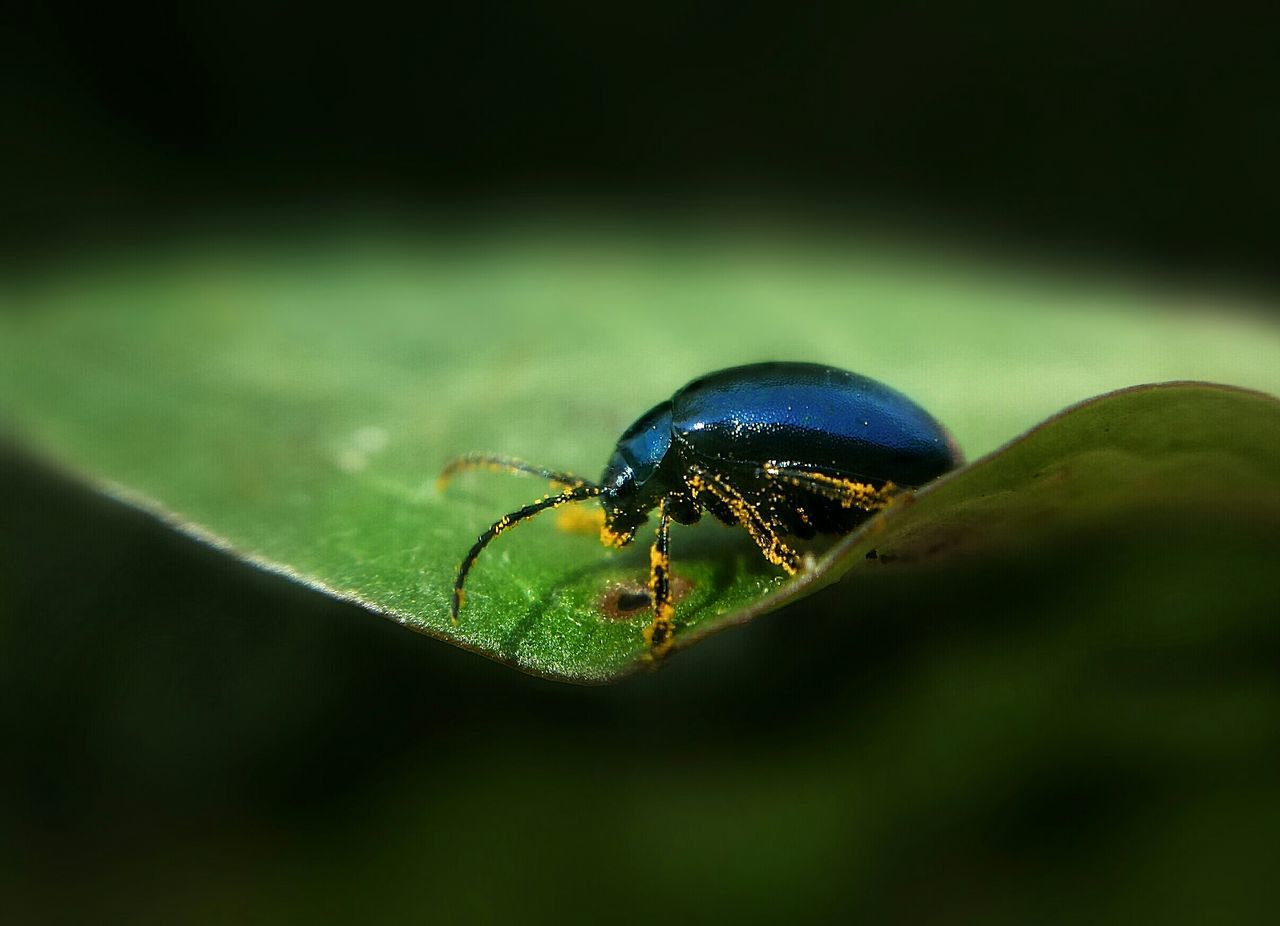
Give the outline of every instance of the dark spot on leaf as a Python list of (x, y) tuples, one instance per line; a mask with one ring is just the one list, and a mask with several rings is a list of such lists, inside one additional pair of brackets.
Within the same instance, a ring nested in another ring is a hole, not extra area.
[(867, 552), (865, 558), (868, 560), (873, 560), (877, 559), (877, 549), (873, 548)]
[(650, 603), (649, 594), (644, 591), (635, 591), (627, 589), (621, 589), (617, 594), (615, 603), (618, 610), (622, 612), (629, 612), (648, 607)]
[[(639, 582), (612, 582), (606, 588), (599, 601), (598, 610), (605, 619), (622, 621), (629, 620), (645, 614), (652, 606), (650, 595), (646, 584)], [(673, 573), (669, 578), (672, 604), (677, 604), (688, 595), (693, 586), (692, 581)]]

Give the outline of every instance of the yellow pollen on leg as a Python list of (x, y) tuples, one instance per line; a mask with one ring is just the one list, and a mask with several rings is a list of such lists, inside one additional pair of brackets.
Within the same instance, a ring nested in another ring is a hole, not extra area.
[(695, 498), (704, 491), (716, 498), (728, 508), (734, 517), (753, 539), (767, 560), (792, 575), (796, 574), (798, 556), (779, 537), (758, 512), (737, 490), (713, 474), (695, 474), (689, 476), (688, 483)]
[(867, 511), (873, 511), (887, 506), (893, 499), (898, 490), (892, 482), (887, 482), (877, 488), (873, 483), (866, 483), (813, 471), (786, 469), (773, 464), (766, 464), (761, 470), (765, 476), (795, 487), (807, 490), (840, 503), (844, 509), (855, 507)]
[(674, 626), (669, 616), (658, 616), (643, 632), (643, 636), (652, 657), (662, 657), (674, 646)]
[(601, 543), (605, 546), (621, 549), (631, 542), (634, 536), (634, 532), (619, 533), (612, 530), (605, 521), (602, 521), (599, 528), (599, 535)]

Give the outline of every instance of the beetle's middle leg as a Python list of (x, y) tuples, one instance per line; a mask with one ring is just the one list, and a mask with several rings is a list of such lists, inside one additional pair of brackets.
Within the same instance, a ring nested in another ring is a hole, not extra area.
[(775, 530), (756, 507), (720, 475), (694, 466), (687, 482), (695, 499), (704, 492), (724, 504), (757, 544), (766, 559), (793, 575), (800, 571), (802, 560), (800, 555), (783, 541)]
[(667, 510), (667, 502), (664, 498), (659, 504), (659, 521), (655, 540), (651, 548), (649, 589), (654, 611), (654, 621), (644, 630), (644, 637), (655, 655), (662, 655), (672, 646), (674, 634), (673, 612), (674, 607), (671, 601), (669, 543), (670, 516)]

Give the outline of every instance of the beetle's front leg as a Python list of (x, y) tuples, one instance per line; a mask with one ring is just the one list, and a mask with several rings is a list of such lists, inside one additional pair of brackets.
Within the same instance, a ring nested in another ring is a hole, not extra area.
[(669, 543), (670, 517), (667, 510), (667, 502), (664, 498), (659, 504), (659, 521), (655, 539), (651, 548), (649, 590), (654, 612), (654, 621), (644, 630), (644, 637), (655, 657), (663, 655), (673, 646), (674, 630), (673, 614), (674, 607), (671, 601)]

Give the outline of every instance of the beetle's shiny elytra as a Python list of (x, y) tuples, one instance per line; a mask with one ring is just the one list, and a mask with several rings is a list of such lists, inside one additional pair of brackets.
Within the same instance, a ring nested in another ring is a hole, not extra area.
[(944, 428), (927, 412), (900, 393), (872, 379), (835, 368), (810, 363), (772, 362), (730, 368), (696, 379), (639, 418), (621, 436), (599, 482), (496, 455), (472, 454), (451, 461), (441, 473), (442, 482), (464, 469), (488, 468), (540, 477), (562, 490), (501, 518), (479, 537), (459, 567), (452, 602), (452, 619), (457, 622), (467, 575), (483, 547), (513, 525), (542, 511), (599, 497), (604, 513), (601, 541), (619, 547), (630, 543), (655, 508), (659, 521), (652, 547), (649, 586), (654, 618), (643, 635), (657, 656), (671, 648), (675, 628), (670, 586), (669, 523), (695, 524), (705, 510), (726, 524), (744, 527), (769, 561), (794, 575), (802, 560), (785, 538), (847, 533), (902, 490), (921, 486), (960, 464), (962, 456)]

